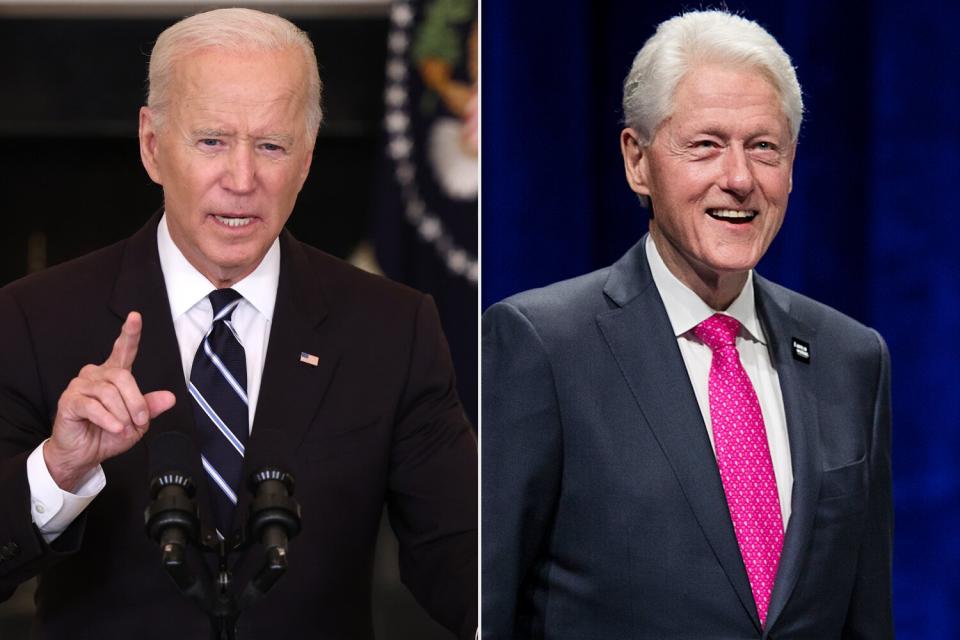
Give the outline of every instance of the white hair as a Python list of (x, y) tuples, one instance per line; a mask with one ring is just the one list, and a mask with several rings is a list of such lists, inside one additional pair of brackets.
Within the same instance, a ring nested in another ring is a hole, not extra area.
[(321, 96), (321, 83), (314, 49), (308, 35), (291, 22), (279, 16), (245, 8), (225, 8), (199, 13), (179, 21), (162, 32), (155, 43), (149, 60), (147, 105), (152, 109), (161, 123), (170, 102), (169, 88), (176, 63), (188, 55), (205, 48), (218, 48), (230, 51), (274, 51), (296, 48), (302, 52), (305, 64), (306, 104), (306, 126), (310, 135), (315, 136), (322, 119)]
[(771, 81), (781, 100), (783, 113), (787, 118), (793, 143), (797, 141), (803, 113), (801, 89), (789, 56), (771, 35), (754, 21), (722, 11), (694, 11), (679, 15), (660, 24), (638, 53), (624, 82), (623, 95), (624, 124), (635, 130), (643, 146), (651, 143), (658, 127), (672, 114), (675, 90), (686, 73), (699, 64), (727, 64), (734, 67), (756, 69)]

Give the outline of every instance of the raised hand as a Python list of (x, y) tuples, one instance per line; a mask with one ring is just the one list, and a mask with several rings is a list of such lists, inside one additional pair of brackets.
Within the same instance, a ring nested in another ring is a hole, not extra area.
[(138, 352), (143, 320), (138, 312), (130, 312), (127, 317), (110, 355), (102, 365), (86, 365), (70, 383), (60, 398), (51, 437), (44, 445), (44, 459), (53, 479), (64, 490), (73, 491), (84, 476), (103, 461), (124, 452), (134, 445), (147, 431), (151, 420), (175, 405), (175, 397), (170, 391), (158, 391), (142, 394), (130, 370)]

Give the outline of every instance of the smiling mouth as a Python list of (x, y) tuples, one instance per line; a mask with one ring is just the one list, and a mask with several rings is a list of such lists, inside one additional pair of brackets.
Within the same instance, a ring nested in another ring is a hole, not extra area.
[(212, 215), (217, 221), (226, 226), (234, 228), (245, 227), (253, 221), (253, 217), (243, 216), (226, 216), (214, 214)]
[(724, 209), (711, 208), (707, 210), (707, 214), (714, 219), (737, 224), (744, 224), (750, 222), (758, 215), (758, 211), (754, 210), (746, 210)]

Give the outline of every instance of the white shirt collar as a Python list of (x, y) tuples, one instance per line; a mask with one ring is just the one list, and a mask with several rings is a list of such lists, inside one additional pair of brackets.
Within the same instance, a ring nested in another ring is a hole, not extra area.
[[(678, 337), (690, 331), (703, 321), (718, 312), (705, 303), (701, 298), (677, 278), (667, 267), (658, 250), (652, 237), (648, 234), (646, 238), (645, 249), (652, 277), (662, 299), (674, 333)], [(756, 311), (753, 283), (753, 273), (751, 269), (741, 292), (723, 313), (738, 320), (752, 339), (762, 344), (766, 343)]]
[[(158, 225), (157, 238), (160, 263), (164, 278), (173, 319), (177, 318), (206, 298), (215, 287), (198, 271), (191, 265), (171, 238), (164, 213)], [(269, 250), (253, 272), (232, 286), (264, 317), (271, 321), (275, 305), (280, 269), (280, 254), (279, 239), (275, 239)]]

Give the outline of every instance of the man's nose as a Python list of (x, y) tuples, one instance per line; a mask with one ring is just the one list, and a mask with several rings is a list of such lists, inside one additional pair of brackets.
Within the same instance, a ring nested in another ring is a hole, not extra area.
[(253, 190), (256, 184), (256, 161), (252, 147), (243, 143), (235, 145), (229, 152), (227, 166), (221, 183), (224, 189), (238, 193), (247, 193)]
[(721, 186), (724, 190), (732, 193), (741, 198), (747, 196), (754, 189), (754, 181), (753, 170), (744, 147), (734, 144), (728, 147), (724, 157), (723, 174)]

